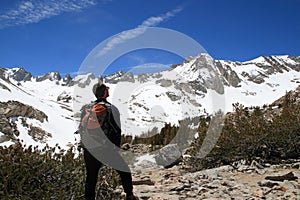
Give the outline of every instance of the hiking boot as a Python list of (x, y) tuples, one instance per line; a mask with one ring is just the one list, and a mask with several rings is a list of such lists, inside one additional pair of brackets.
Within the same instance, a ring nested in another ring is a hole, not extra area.
[(139, 198), (133, 195), (128, 195), (127, 197), (126, 195), (126, 200), (139, 200)]

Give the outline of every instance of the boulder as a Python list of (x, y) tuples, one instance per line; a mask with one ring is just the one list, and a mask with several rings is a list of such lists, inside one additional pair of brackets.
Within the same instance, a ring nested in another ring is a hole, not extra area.
[(157, 164), (160, 165), (165, 166), (163, 167), (167, 168), (171, 167), (177, 164), (181, 161), (182, 155), (180, 150), (177, 144), (168, 144), (168, 145), (160, 149), (160, 150), (154, 157), (156, 161)]

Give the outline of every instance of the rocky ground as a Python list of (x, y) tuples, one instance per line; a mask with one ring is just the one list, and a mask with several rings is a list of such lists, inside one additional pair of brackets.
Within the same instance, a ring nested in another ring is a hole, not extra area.
[(280, 199), (293, 200), (300, 199), (300, 161), (294, 161), (290, 164), (270, 165), (269, 164), (261, 165), (254, 161), (250, 165), (246, 165), (243, 161), (213, 169), (209, 169), (192, 173), (187, 171), (183, 165), (179, 165), (166, 169), (149, 161), (144, 161), (133, 168), (134, 193), (141, 199), (150, 200), (181, 200), (210, 199), (246, 199), (250, 200), (261, 199)]

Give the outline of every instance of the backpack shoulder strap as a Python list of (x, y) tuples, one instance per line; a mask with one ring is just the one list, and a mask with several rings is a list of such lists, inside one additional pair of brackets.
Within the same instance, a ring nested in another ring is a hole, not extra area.
[(113, 116), (112, 109), (112, 105), (109, 103), (105, 103), (105, 105), (107, 109), (107, 122), (108, 122), (110, 127), (112, 128), (115, 133), (117, 132), (117, 128), (115, 126), (112, 122), (113, 119), (114, 121)]

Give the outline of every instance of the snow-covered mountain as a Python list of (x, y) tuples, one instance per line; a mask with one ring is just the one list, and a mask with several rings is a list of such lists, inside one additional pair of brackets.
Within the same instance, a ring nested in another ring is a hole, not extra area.
[[(232, 111), (232, 103), (238, 102), (246, 106), (260, 106), (271, 103), (285, 94), (288, 90), (293, 90), (300, 84), (300, 57), (280, 56), (263, 56), (247, 62), (236, 62), (220, 60), (215, 60), (207, 54), (201, 54), (195, 57), (189, 57), (181, 64), (172, 65), (169, 70), (151, 74), (143, 74), (135, 75), (129, 72), (120, 72), (104, 77), (103, 81), (110, 87), (110, 95), (109, 100), (120, 109), (123, 134), (134, 135), (139, 135), (156, 127), (161, 128), (166, 123), (178, 124), (179, 120), (189, 117), (193, 117), (221, 110), (225, 112)], [(76, 129), (79, 111), (82, 105), (94, 99), (92, 92), (92, 86), (100, 80), (92, 74), (78, 75), (72, 79), (68, 73), (63, 79), (58, 72), (50, 72), (42, 76), (34, 77), (23, 68), (16, 68), (12, 69), (0, 68), (0, 143), (7, 146), (16, 139), (23, 140), (25, 144), (41, 145), (46, 143), (51, 146), (58, 144), (64, 148), (70, 143), (74, 143), (75, 138), (73, 133)]]

